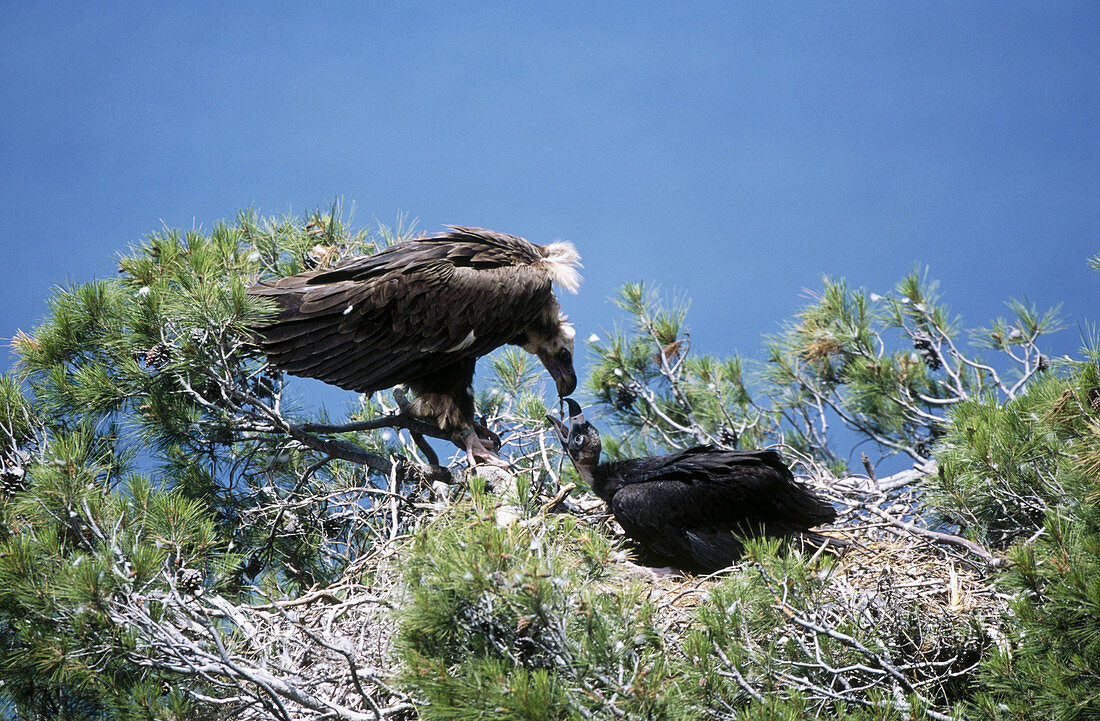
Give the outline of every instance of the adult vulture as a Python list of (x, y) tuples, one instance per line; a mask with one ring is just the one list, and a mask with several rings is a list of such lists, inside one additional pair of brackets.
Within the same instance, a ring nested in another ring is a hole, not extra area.
[(571, 417), (569, 427), (551, 417), (567, 454), (579, 473), (597, 495), (605, 501), (628, 536), (638, 543), (642, 563), (707, 573), (724, 568), (743, 554), (743, 537), (764, 536), (799, 539), (815, 543), (827, 542), (826, 538), (810, 531), (810, 527), (836, 520), (833, 507), (796, 482), (777, 452), (770, 450), (732, 451), (710, 446), (699, 446), (667, 455), (600, 463), (601, 442), (598, 430), (585, 420), (579, 404), (566, 398)]
[(251, 286), (249, 294), (276, 299), (279, 311), (273, 322), (258, 328), (261, 344), (272, 364), (291, 374), (318, 379), (363, 394), (405, 383), (417, 395), (404, 412), (450, 433), (472, 459), (497, 460), (489, 443), (475, 432), (472, 380), (477, 359), (503, 344), (515, 344), (538, 356), (553, 378), (560, 396), (568, 395), (577, 387), (572, 358), (574, 331), (562, 313), (551, 287), (553, 282), (574, 293), (580, 285), (579, 256), (571, 244), (558, 241), (542, 247), (515, 236), (479, 228), (455, 226), (440, 235), (398, 242), (372, 255), (355, 258), (330, 269), (319, 269)]

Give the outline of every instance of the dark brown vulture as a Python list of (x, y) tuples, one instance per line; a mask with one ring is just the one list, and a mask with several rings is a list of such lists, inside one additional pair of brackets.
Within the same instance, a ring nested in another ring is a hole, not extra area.
[(600, 463), (601, 443), (598, 431), (586, 421), (577, 402), (566, 398), (570, 411), (570, 427), (551, 417), (564, 447), (580, 475), (607, 504), (626, 534), (638, 544), (641, 561), (647, 565), (668, 566), (706, 574), (726, 567), (743, 554), (743, 537), (764, 536), (798, 539), (820, 544), (828, 539), (808, 530), (837, 518), (833, 507), (796, 482), (777, 452), (770, 450), (732, 451), (704, 445), (666, 455)]
[(516, 344), (538, 357), (554, 379), (560, 397), (570, 394), (577, 385), (572, 359), (574, 330), (562, 313), (551, 287), (553, 283), (575, 293), (580, 283), (579, 257), (571, 243), (557, 242), (541, 247), (519, 237), (478, 228), (456, 226), (437, 236), (399, 242), (372, 255), (351, 259), (334, 268), (310, 271), (252, 286), (248, 293), (276, 299), (280, 311), (274, 321), (258, 329), (262, 346), (273, 365), (295, 375), (314, 378), (364, 394), (406, 383), (416, 396), (406, 413), (455, 435), (456, 441), (472, 458), (497, 459), (486, 442), (475, 433), (472, 380), (477, 359), (503, 344)]

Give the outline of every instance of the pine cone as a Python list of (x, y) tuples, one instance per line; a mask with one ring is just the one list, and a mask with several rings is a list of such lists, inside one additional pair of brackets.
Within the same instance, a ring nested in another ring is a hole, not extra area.
[(926, 334), (914, 334), (913, 339), (914, 348), (918, 351), (926, 364), (932, 370), (938, 370), (942, 365), (940, 359), (933, 346), (930, 338)]
[(179, 590), (185, 593), (194, 593), (202, 587), (202, 574), (198, 569), (184, 568), (177, 575), (177, 585)]
[(11, 496), (18, 492), (25, 490), (26, 486), (25, 479), (25, 470), (20, 466), (13, 466), (0, 468), (0, 497)]
[(1087, 395), (1090, 406), (1094, 412), (1100, 412), (1100, 386), (1095, 386), (1090, 388)]
[(633, 405), (637, 398), (637, 391), (629, 384), (621, 384), (616, 387), (615, 404), (619, 409), (628, 411), (632, 409)]
[(31, 454), (22, 448), (10, 448), (0, 456), (0, 497), (14, 494), (27, 488), (26, 477), (26, 466), (30, 464), (32, 460)]
[(719, 433), (718, 439), (722, 445), (732, 448), (737, 448), (739, 437), (738, 433), (733, 429), (723, 426)]
[(157, 344), (148, 350), (144, 357), (145, 364), (150, 367), (159, 368), (170, 360), (170, 350), (163, 344)]

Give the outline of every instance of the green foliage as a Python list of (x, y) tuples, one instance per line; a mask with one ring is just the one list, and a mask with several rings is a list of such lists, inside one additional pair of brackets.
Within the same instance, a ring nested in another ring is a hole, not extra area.
[(608, 575), (609, 546), (606, 538), (568, 518), (548, 518), (546, 527), (500, 526), (495, 522), (490, 498), (475, 489), (472, 506), (457, 507), (417, 535), (408, 555), (406, 580), (412, 593), (408, 604), (398, 609), (400, 654), (406, 666), (403, 679), (425, 703), (418, 709), (424, 719), (469, 719), (496, 716), (506, 719), (580, 719), (612, 711), (629, 718), (679, 718), (669, 713), (660, 680), (665, 677), (665, 650), (652, 625), (654, 610), (641, 586), (616, 583)]
[[(929, 707), (947, 708), (965, 698), (966, 688), (945, 686), (932, 667), (945, 664), (964, 670), (971, 654), (965, 650), (975, 634), (968, 620), (932, 621), (917, 608), (871, 606), (855, 597), (837, 592), (832, 558), (811, 558), (795, 552), (785, 553), (775, 540), (749, 542), (746, 562), (704, 594), (692, 627), (684, 636), (682, 650), (688, 667), (682, 677), (686, 699), (701, 718), (780, 719), (832, 717), (856, 719), (917, 718)], [(942, 639), (923, 650), (911, 639)], [(931, 648), (939, 648), (944, 658), (929, 658), (924, 654)]]
[[(766, 338), (766, 361), (752, 367), (738, 357), (722, 359), (694, 352), (686, 326), (686, 302), (677, 300), (665, 303), (655, 291), (638, 282), (623, 285), (617, 304), (630, 315), (631, 327), (592, 345), (598, 360), (587, 385), (608, 421), (623, 429), (626, 445), (611, 444), (612, 453), (636, 454), (703, 443), (732, 447), (755, 447), (778, 440), (811, 462), (845, 473), (847, 452), (836, 446), (844, 439), (872, 440), (886, 456), (902, 454), (919, 465), (931, 462), (933, 445), (944, 430), (944, 408), (991, 393), (1002, 399), (1012, 399), (1049, 364), (1037, 347), (1038, 338), (1059, 328), (1055, 311), (1040, 315), (1028, 304), (1012, 301), (1013, 320), (996, 319), (989, 328), (975, 331), (974, 346), (998, 350), (1010, 371), (1002, 371), (962, 346), (960, 320), (953, 317), (941, 300), (936, 283), (915, 270), (900, 281), (889, 297), (850, 288), (842, 279), (824, 278), (824, 288), (778, 333)], [(839, 425), (851, 431), (841, 439), (830, 429)]]
[(1049, 377), (1036, 384), (1024, 395), (1000, 406), (993, 398), (963, 401), (952, 409), (949, 429), (939, 444), (939, 474), (928, 483), (949, 519), (965, 527), (984, 542), (1000, 548), (1038, 532), (1048, 512), (1071, 513), (1084, 492), (1077, 456), (1071, 449), (1075, 436), (1089, 423), (1072, 383), (1057, 377)]
[[(893, 593), (886, 576), (878, 589), (852, 589), (832, 558), (782, 552), (775, 542), (750, 542), (747, 559), (718, 579), (688, 583), (672, 599), (625, 571), (603, 524), (546, 510), (570, 469), (546, 433), (545, 376), (527, 353), (507, 348), (482, 365), (477, 408), (506, 445), (515, 470), (491, 497), (473, 475), (469, 500), (450, 474), (419, 477), (411, 469), (419, 451), (400, 433), (340, 432), (323, 441), (305, 428), (329, 419), (299, 410), (294, 387), (264, 363), (249, 329), (273, 310), (244, 291), (257, 278), (287, 275), (375, 250), (411, 234), (401, 229), (351, 230), (338, 204), (303, 218), (262, 219), (249, 210), (209, 231), (153, 233), (119, 260), (119, 276), (57, 290), (41, 325), (14, 338), (15, 371), (0, 378), (0, 708), (15, 703), (16, 717), (73, 719), (239, 717), (398, 717), (414, 709), (424, 718), (637, 719), (952, 718), (1094, 718), (1100, 709), (1100, 357), (1093, 342), (1081, 362), (1052, 365), (1038, 349), (1038, 339), (1057, 328), (1057, 317), (1022, 302), (968, 337), (926, 274), (914, 270), (884, 298), (830, 278), (791, 322), (767, 339), (763, 363), (697, 353), (688, 330), (686, 298), (665, 299), (642, 282), (623, 285), (617, 302), (629, 322), (592, 346), (597, 360), (587, 383), (610, 458), (702, 444), (751, 448), (777, 442), (808, 468), (846, 469), (835, 428), (937, 473), (921, 486), (936, 521), (1007, 553), (1016, 562), (997, 579), (1014, 600), (999, 629), (1004, 647), (991, 654), (982, 620), (955, 613), (937, 616)], [(360, 618), (381, 626), (362, 629), (387, 654), (385, 623), (397, 624), (395, 673), (373, 669), (332, 625), (362, 626)], [(351, 409), (351, 420), (375, 419), (393, 409), (378, 393)], [(854, 518), (863, 499), (847, 499)], [(388, 584), (389, 601), (372, 594)]]
[(235, 565), (200, 504), (177, 493), (158, 491), (143, 477), (120, 478), (117, 491), (109, 481), (115, 474), (110, 450), (92, 433), (79, 431), (55, 437), (43, 461), (33, 466), (28, 489), (13, 496), (0, 512), (8, 532), (0, 548), (0, 673), (8, 696), (26, 710), (72, 718), (138, 717), (187, 718), (177, 712), (187, 707), (173, 691), (165, 692), (152, 674), (128, 662), (134, 640), (112, 615), (113, 600), (133, 594), (136, 589), (170, 588), (166, 580), (189, 568), (200, 571), (205, 584), (216, 586), (227, 580), (224, 570)]
[(691, 353), (691, 338), (685, 324), (688, 303), (683, 300), (663, 301), (656, 291), (641, 283), (628, 283), (621, 287), (617, 304), (631, 316), (631, 330), (615, 330), (606, 341), (595, 341), (590, 345), (598, 358), (586, 385), (608, 419), (622, 431), (621, 436), (604, 444), (608, 457), (652, 454), (657, 448), (680, 447), (706, 442), (733, 448), (741, 444), (749, 447), (761, 444), (771, 428), (769, 418), (756, 407), (745, 386), (742, 360), (736, 357), (725, 359)]
[(1067, 364), (1067, 377), (1046, 379), (1020, 398), (1000, 408), (989, 402), (960, 407), (952, 416), (952, 427), (944, 442), (944, 463), (936, 487), (948, 515), (970, 523), (977, 533), (998, 542), (1017, 541), (1009, 556), (1014, 563), (999, 581), (1012, 596), (1012, 616), (1006, 619), (1007, 642), (988, 658), (978, 677), (982, 690), (974, 705), (976, 714), (993, 719), (1091, 719), (1100, 716), (1100, 536), (1100, 376), (1100, 355), (1086, 348), (1086, 360)]
[[(497, 716), (503, 719), (658, 718), (798, 719), (819, 716), (866, 720), (914, 718), (932, 704), (949, 706), (967, 698), (968, 686), (931, 685), (939, 667), (952, 664), (960, 671), (974, 660), (965, 647), (975, 632), (967, 618), (956, 619), (954, 629), (924, 618), (918, 609), (870, 609), (864, 601), (838, 596), (832, 578), (833, 559), (782, 552), (778, 541), (751, 542), (748, 559), (719, 581), (694, 588), (700, 602), (691, 610), (653, 602), (639, 579), (628, 583), (614, 564), (606, 540), (570, 519), (548, 519), (548, 527), (496, 524), (487, 497), (475, 490), (473, 506), (455, 509), (416, 536), (408, 558), (405, 579), (411, 594), (409, 603), (398, 609), (402, 681), (421, 699), (420, 718), (469, 719)], [(954, 637), (941, 658), (927, 658), (908, 638)]]
[[(982, 716), (994, 719), (1046, 718), (1064, 721), (1100, 718), (1100, 583), (1100, 510), (1094, 500), (1079, 510), (1084, 518), (1075, 522), (1049, 515), (1042, 537), (1030, 546), (1018, 546), (1011, 557), (1015, 563), (1002, 581), (1014, 594), (1009, 643), (989, 658), (977, 680), (984, 690), (974, 705)], [(1100, 492), (1100, 483), (1093, 483), (1092, 492)]]
[[(184, 693), (164, 693), (162, 675), (132, 662), (133, 640), (117, 613), (120, 605), (132, 609), (137, 595), (165, 592), (179, 581), (191, 592), (215, 589), (231, 597), (247, 598), (252, 580), (276, 596), (339, 576), (344, 567), (378, 539), (372, 525), (358, 516), (372, 513), (370, 470), (296, 448), (281, 432), (294, 406), (281, 375), (267, 368), (251, 339), (251, 327), (271, 310), (244, 292), (261, 275), (290, 273), (380, 247), (399, 238), (403, 231), (349, 231), (335, 203), (331, 214), (313, 213), (308, 219), (260, 219), (250, 210), (204, 234), (196, 230), (154, 232), (119, 260), (119, 276), (58, 290), (49, 301), (49, 315), (32, 331), (13, 338), (16, 360), (12, 375), (0, 377), (0, 642), (0, 686), (20, 707), (73, 718), (187, 716)], [(323, 502), (301, 502), (315, 492)]]
[[(307, 586), (332, 573), (334, 566), (321, 557), (321, 538), (302, 523), (296, 533), (273, 536), (263, 527), (274, 520), (279, 511), (263, 512), (268, 487), (278, 496), (300, 485), (304, 471), (317, 459), (286, 452), (284, 440), (262, 436), (271, 408), (281, 408), (285, 389), (282, 374), (269, 370), (251, 340), (250, 328), (270, 312), (265, 304), (247, 296), (244, 289), (261, 274), (299, 272), (305, 263), (334, 262), (343, 255), (370, 251), (386, 241), (388, 229), (374, 239), (365, 232), (349, 233), (335, 205), (331, 216), (315, 213), (304, 226), (294, 218), (263, 220), (251, 212), (241, 213), (233, 224), (218, 223), (210, 233), (169, 231), (153, 234), (119, 261), (120, 277), (61, 290), (51, 301), (51, 315), (31, 334), (16, 338), (18, 377), (25, 383), (47, 436), (70, 428), (94, 429), (103, 442), (115, 445), (113, 483), (139, 455), (143, 463), (152, 464), (163, 484), (205, 504), (237, 545), (259, 551), (253, 573), (281, 556), (293, 581)], [(338, 475), (345, 486), (356, 475), (335, 464), (309, 476), (324, 481)]]
[(961, 321), (943, 304), (936, 283), (915, 270), (899, 282), (888, 298), (848, 288), (844, 281), (826, 278), (824, 290), (782, 332), (768, 341), (768, 361), (762, 375), (772, 389), (776, 409), (786, 421), (787, 442), (839, 470), (840, 460), (834, 452), (822, 452), (830, 443), (824, 431), (831, 416), (839, 419), (845, 426), (874, 441), (888, 453), (901, 453), (920, 464), (932, 459), (931, 446), (943, 431), (943, 409), (990, 392), (1012, 399), (1034, 375), (1046, 369), (1047, 361), (1035, 344), (1038, 338), (1057, 329), (1057, 317), (1053, 311), (1041, 316), (1023, 303), (1010, 303), (1017, 317), (1013, 322), (997, 319), (985, 338), (1000, 337), (1000, 344), (977, 343), (1004, 352), (1016, 380), (1005, 380), (995, 367), (964, 348), (960, 338)]

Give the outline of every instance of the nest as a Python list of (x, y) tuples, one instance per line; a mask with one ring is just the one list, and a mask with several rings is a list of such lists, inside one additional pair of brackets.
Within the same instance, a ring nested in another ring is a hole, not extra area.
[(1004, 599), (996, 594), (987, 569), (931, 541), (894, 528), (884, 522), (875, 524), (836, 529), (830, 534), (848, 540), (851, 545), (846, 553), (840, 558), (834, 571), (837, 586), (844, 588), (846, 593), (870, 597), (880, 597), (918, 609), (923, 613), (947, 619), (965, 615), (995, 616), (1005, 610)]
[[(900, 485), (885, 493), (867, 478), (848, 485), (833, 479), (818, 488), (843, 509), (838, 524), (821, 529), (823, 534), (843, 541), (848, 545), (830, 559), (811, 559), (819, 586), (806, 597), (786, 596), (786, 580), (770, 577), (768, 567), (745, 559), (728, 570), (702, 577), (679, 574), (654, 575), (639, 569), (631, 574), (648, 584), (664, 637), (677, 638), (701, 622), (698, 607), (713, 598), (711, 591), (732, 573), (751, 571), (771, 587), (775, 600), (772, 607), (788, 618), (766, 638), (744, 635), (738, 642), (758, 658), (768, 653), (768, 639), (793, 639), (806, 655), (770, 659), (769, 667), (782, 669), (781, 680), (772, 690), (795, 689), (822, 703), (843, 700), (867, 703), (857, 692), (836, 690), (866, 688), (883, 683), (895, 693), (916, 693), (928, 703), (948, 707), (966, 696), (970, 677), (987, 651), (1004, 640), (999, 627), (1007, 608), (1007, 597), (996, 589), (993, 570), (1007, 563), (967, 540), (919, 525), (921, 501), (910, 485)], [(819, 661), (823, 641), (846, 646), (853, 664), (840, 671)], [(771, 671), (762, 671), (754, 680), (741, 679), (747, 691), (754, 686), (765, 693), (773, 682), (764, 677)], [(803, 549), (805, 553), (822, 555), (834, 552), (828, 545), (819, 551)], [(716, 648), (715, 667), (729, 665)], [(751, 675), (751, 670), (743, 668), (736, 672)], [(734, 626), (730, 633), (744, 633)]]
[[(814, 577), (805, 596), (783, 594), (785, 579), (769, 577), (768, 563), (743, 560), (729, 570), (702, 577), (673, 573), (655, 575), (651, 569), (616, 561), (599, 592), (618, 593), (626, 584), (645, 583), (656, 609), (655, 629), (677, 650), (687, 631), (704, 623), (700, 607), (715, 597), (712, 591), (733, 573), (749, 571), (775, 591), (773, 608), (786, 616), (763, 637), (731, 625), (728, 640), (716, 635), (713, 656), (701, 662), (722, 672), (739, 674), (748, 694), (795, 690), (818, 702), (849, 701), (865, 705), (864, 689), (884, 687), (905, 695), (912, 693), (944, 709), (964, 696), (971, 673), (988, 648), (999, 640), (998, 623), (1006, 609), (1006, 598), (996, 592), (992, 576), (998, 560), (963, 539), (918, 527), (920, 499), (903, 483), (885, 492), (868, 480), (806, 480), (842, 510), (837, 524), (820, 531), (845, 543), (844, 550), (805, 548)], [(409, 600), (398, 567), (400, 543), (381, 543), (375, 553), (357, 560), (339, 583), (290, 599), (233, 608), (213, 598), (181, 599), (177, 613), (182, 635), (206, 633), (196, 611), (241, 629), (228, 643), (238, 663), (254, 667), (257, 683), (234, 681), (243, 704), (241, 718), (262, 718), (264, 696), (257, 682), (274, 673), (290, 692), (274, 691), (307, 717), (321, 718), (334, 708), (343, 716), (403, 717), (414, 713), (415, 699), (392, 686), (393, 639), (397, 624), (393, 610)], [(562, 505), (586, 523), (619, 537), (623, 533), (600, 500), (588, 494), (561, 495), (546, 506)], [(735, 666), (722, 654), (722, 644), (739, 643), (747, 652), (742, 658), (769, 659), (763, 667)], [(847, 660), (839, 670), (831, 664), (813, 665), (825, 643), (839, 641)], [(808, 656), (770, 657), (785, 639), (810, 652)], [(519, 520), (498, 515), (497, 523), (542, 526), (540, 516)], [(413, 526), (433, 516), (416, 509)], [(784, 674), (778, 682), (769, 674), (776, 668)], [(229, 698), (215, 703), (235, 705)]]
[[(996, 589), (991, 568), (1006, 564), (1003, 559), (977, 557), (965, 544), (965, 540), (947, 533), (933, 532), (938, 538), (922, 535), (923, 528), (912, 521), (919, 515), (920, 502), (907, 487), (899, 494), (885, 494), (875, 502), (854, 500), (846, 495), (840, 504), (846, 506), (837, 524), (820, 529), (824, 535), (843, 541), (848, 546), (838, 553), (831, 548), (822, 549), (835, 557), (825, 579), (825, 593), (832, 601), (852, 606), (903, 609), (952, 626), (961, 620), (994, 620), (1007, 610), (1007, 598)], [(669, 607), (688, 610), (696, 606), (701, 595), (729, 574), (720, 572), (702, 577), (676, 573), (659, 575), (638, 574), (652, 586), (653, 594)], [(608, 527), (622, 533), (611, 519)], [(879, 516), (868, 510), (873, 505)], [(814, 553), (816, 549), (808, 548), (803, 552)], [(829, 485), (834, 489), (838, 486), (835, 480)]]

